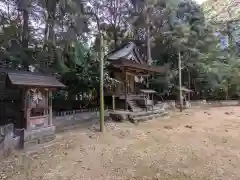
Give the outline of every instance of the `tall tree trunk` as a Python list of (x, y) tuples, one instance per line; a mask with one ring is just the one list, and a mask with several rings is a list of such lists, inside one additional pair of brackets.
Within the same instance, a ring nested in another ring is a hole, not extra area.
[(24, 0), (22, 6), (23, 21), (22, 34), (22, 46), (25, 50), (26, 49), (28, 48), (29, 40), (29, 12), (28, 8), (29, 4), (28, 0)]
[(49, 12), (48, 19), (48, 24), (49, 22), (48, 27), (48, 41), (52, 43), (54, 46), (55, 44), (55, 34), (54, 30), (55, 24), (55, 17), (56, 7), (52, 9), (53, 10)]
[(228, 84), (225, 90), (225, 100), (228, 100), (229, 96), (229, 87)]
[(56, 11), (57, 3), (59, 1), (55, 0), (47, 0), (46, 7), (48, 15), (47, 16), (47, 22), (45, 23), (48, 23), (45, 28), (48, 28), (46, 29), (45, 30), (45, 35), (48, 37), (45, 40), (47, 41), (48, 47), (49, 59), (47, 63), (47, 68), (52, 64), (54, 63), (54, 51), (56, 43), (55, 40), (55, 30), (54, 32), (55, 22)]
[[(228, 46), (229, 44), (230, 53), (232, 51), (233, 41), (232, 30), (231, 25), (231, 21), (227, 21), (227, 25), (226, 23), (227, 28), (228, 42), (229, 40), (228, 44), (229, 42)], [(228, 7), (227, 12), (230, 20), (231, 18), (232, 20), (232, 15)]]
[[(150, 21), (148, 14), (146, 16), (147, 21), (146, 36), (147, 52), (147, 64), (150, 65), (152, 64), (151, 47), (151, 38), (150, 25), (149, 21)], [(149, 81), (150, 77), (148, 75), (146, 80), (147, 82), (147, 88), (149, 88)]]
[(151, 52), (151, 38), (150, 29), (150, 25), (148, 25), (147, 28), (146, 42), (147, 44), (147, 64), (151, 65), (152, 61)]
[[(21, 12), (22, 16), (23, 23), (22, 24), (21, 41), (22, 47), (24, 52), (27, 53), (28, 46), (29, 42), (29, 0), (21, 0), (23, 1), (19, 1), (18, 8), (19, 8), (19, 12)], [(24, 69), (28, 71), (29, 67), (28, 68), (29, 64), (28, 61), (25, 59), (24, 59), (21, 64), (22, 65)]]
[(114, 30), (113, 34), (114, 42), (114, 49), (116, 49), (118, 45), (118, 40), (117, 31), (115, 27)]
[(48, 36), (49, 26), (48, 27), (49, 23), (46, 21), (44, 32), (44, 38), (45, 46), (48, 40)]

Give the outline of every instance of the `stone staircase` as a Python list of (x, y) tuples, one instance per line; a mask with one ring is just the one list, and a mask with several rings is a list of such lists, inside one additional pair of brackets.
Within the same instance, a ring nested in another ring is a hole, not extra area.
[(164, 103), (160, 102), (159, 102), (153, 106), (151, 110), (148, 110), (141, 108), (134, 103), (134, 101), (131, 101), (131, 102), (133, 106), (134, 110), (133, 112), (137, 112), (130, 115), (129, 116), (129, 120), (134, 123), (142, 121), (145, 121), (155, 119), (163, 116), (168, 115), (168, 111), (167, 113)]
[(160, 102), (159, 102), (155, 105), (150, 108), (147, 107), (149, 106), (143, 107), (139, 106), (136, 101), (139, 100), (143, 99), (145, 98), (139, 95), (128, 95), (127, 100), (128, 105), (130, 109), (130, 111), (125, 111), (123, 110), (111, 112), (109, 114), (112, 119), (116, 121), (123, 121), (128, 120), (132, 122), (132, 123), (136, 123), (141, 121), (145, 121), (155, 119), (168, 114), (164, 105), (164, 103)]
[(142, 112), (143, 110), (143, 109), (139, 107), (136, 103), (136, 101), (132, 99), (128, 99), (127, 102), (133, 113), (134, 112)]
[(154, 105), (154, 109), (159, 109), (164, 108), (164, 104), (163, 103), (159, 101), (160, 102), (156, 102), (158, 103)]

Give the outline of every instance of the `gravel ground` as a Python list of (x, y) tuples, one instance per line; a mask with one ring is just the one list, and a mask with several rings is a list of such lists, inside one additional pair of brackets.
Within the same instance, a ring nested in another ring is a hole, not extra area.
[(173, 180), (186, 180), (190, 179), (207, 180), (221, 179), (226, 180), (230, 180), (240, 179), (240, 171), (236, 171), (240, 164), (240, 107), (228, 107), (226, 108), (192, 109), (181, 113), (173, 113), (170, 118), (163, 118), (134, 125), (130, 123), (106, 123), (106, 133), (102, 134), (97, 132), (98, 126), (96, 125), (89, 129), (76, 129), (66, 132), (59, 133), (56, 140), (51, 145), (47, 145), (43, 148), (38, 148), (38, 152), (32, 151), (27, 153), (17, 152), (0, 164), (0, 180), (84, 180)]

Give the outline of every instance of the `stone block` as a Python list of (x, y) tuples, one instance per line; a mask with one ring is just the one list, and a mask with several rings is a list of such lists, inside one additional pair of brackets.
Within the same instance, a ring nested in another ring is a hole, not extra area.
[(54, 138), (55, 140), (55, 126), (50, 126), (50, 127), (38, 129), (30, 131), (25, 131), (24, 134), (24, 148), (26, 148), (34, 146), (38, 144), (40, 144), (52, 141)]
[(19, 148), (20, 144), (20, 136), (18, 136), (14, 138), (14, 148), (17, 149)]
[(24, 144), (24, 148), (28, 148), (33, 146), (37, 146), (35, 145), (39, 144), (40, 139), (39, 141), (39, 139), (32, 139), (34, 140), (25, 141)]
[(50, 136), (45, 136), (40, 139), (39, 144), (41, 144), (49, 142), (54, 140), (56, 136), (54, 135), (48, 135)]
[(36, 130), (28, 131), (26, 130), (24, 134), (24, 139), (25, 141), (29, 141), (35, 139), (39, 139), (45, 136), (47, 136), (55, 134), (55, 130), (56, 130), (55, 126), (49, 126), (49, 127), (37, 129)]

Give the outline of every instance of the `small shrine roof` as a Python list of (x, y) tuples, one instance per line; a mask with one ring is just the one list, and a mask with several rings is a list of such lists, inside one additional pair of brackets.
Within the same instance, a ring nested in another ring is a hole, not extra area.
[(145, 59), (140, 55), (139, 50), (134, 42), (128, 42), (128, 43), (123, 45), (106, 56), (109, 61), (111, 66), (122, 69), (136, 71), (147, 73), (163, 73), (166, 71), (167, 67), (168, 66), (162, 66), (160, 67), (147, 64), (147, 60), (143, 60)]
[(57, 87), (61, 88), (65, 87), (65, 85), (58, 81), (54, 76), (41, 73), (37, 72), (32, 72), (17, 70), (11, 70), (1, 69), (0, 72), (5, 73), (7, 73), (6, 74), (10, 81), (13, 85), (25, 86), (42, 87), (47, 87), (52, 88), (50, 87), (59, 88)]

